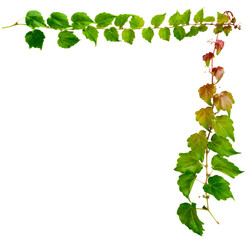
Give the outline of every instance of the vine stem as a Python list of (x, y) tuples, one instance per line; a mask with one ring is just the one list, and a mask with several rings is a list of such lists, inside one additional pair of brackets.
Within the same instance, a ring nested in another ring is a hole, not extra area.
[(207, 209), (207, 210), (216, 222), (218, 224), (220, 224), (213, 215), (209, 209)]

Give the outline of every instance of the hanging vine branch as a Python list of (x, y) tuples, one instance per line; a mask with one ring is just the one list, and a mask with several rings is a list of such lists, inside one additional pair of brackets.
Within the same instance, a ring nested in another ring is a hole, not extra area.
[[(182, 15), (178, 11), (169, 18), (167, 26), (161, 26), (165, 19), (166, 13), (153, 16), (151, 22), (151, 26), (144, 28), (144, 21), (142, 17), (131, 14), (121, 14), (117, 16), (106, 12), (98, 14), (93, 21), (85, 12), (78, 12), (72, 15), (70, 24), (66, 15), (58, 12), (53, 12), (45, 22), (40, 12), (36, 11), (29, 11), (26, 15), (24, 24), (18, 21), (12, 25), (2, 28), (8, 28), (20, 25), (25, 25), (33, 29), (25, 35), (25, 40), (28, 44), (30, 48), (37, 48), (42, 49), (45, 36), (43, 32), (36, 28), (42, 28), (59, 30), (57, 45), (63, 48), (69, 48), (77, 44), (80, 40), (75, 34), (75, 30), (80, 30), (85, 37), (97, 45), (99, 30), (102, 30), (107, 41), (116, 42), (121, 41), (119, 32), (121, 31), (122, 40), (132, 45), (135, 37), (135, 30), (141, 30), (143, 38), (151, 43), (154, 36), (154, 31), (158, 30), (159, 37), (169, 42), (172, 30), (174, 37), (180, 41), (185, 38), (196, 36), (199, 32), (203, 32), (207, 31), (209, 26), (213, 26), (213, 31), (216, 35), (216, 39), (213, 43), (213, 51), (205, 54), (202, 58), (208, 68), (210, 76), (210, 82), (198, 89), (200, 98), (208, 105), (195, 112), (196, 120), (205, 129), (191, 135), (187, 140), (190, 151), (186, 153), (180, 153), (175, 170), (181, 173), (177, 182), (179, 189), (189, 202), (185, 202), (180, 205), (177, 211), (180, 221), (184, 224), (196, 234), (203, 235), (203, 222), (198, 218), (197, 210), (203, 210), (208, 212), (219, 225), (219, 223), (213, 215), (209, 206), (209, 200), (212, 195), (217, 200), (225, 200), (229, 198), (234, 198), (229, 186), (229, 182), (219, 175), (212, 175), (216, 170), (232, 178), (234, 178), (243, 172), (236, 166), (225, 158), (240, 153), (233, 149), (230, 140), (235, 141), (233, 123), (230, 117), (231, 110), (234, 103), (233, 95), (227, 91), (217, 92), (217, 85), (224, 75), (224, 68), (220, 66), (215, 67), (213, 61), (216, 56), (220, 54), (224, 47), (224, 41), (219, 40), (219, 33), (224, 32), (227, 37), (233, 29), (241, 29), (241, 26), (236, 24), (236, 19), (230, 11), (227, 11), (222, 14), (218, 12), (216, 21), (214, 16), (204, 17), (204, 11), (202, 9), (194, 15), (193, 23), (190, 23), (191, 11), (187, 10)], [(190, 194), (195, 181), (202, 183), (203, 197), (205, 200), (205, 205), (200, 208), (196, 208), (196, 203), (191, 201)], [(205, 180), (198, 179), (198, 175), (205, 168)], [(210, 151), (215, 153), (210, 162), (209, 156)], [(228, 114), (217, 115), (225, 110)], [(130, 27), (124, 27), (128, 23)], [(189, 27), (187, 31), (185, 29)]]

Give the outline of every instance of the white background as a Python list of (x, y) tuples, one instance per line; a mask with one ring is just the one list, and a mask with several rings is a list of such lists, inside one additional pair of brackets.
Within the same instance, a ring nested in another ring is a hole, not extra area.
[[(101, 31), (97, 48), (78, 31), (77, 36), (83, 40), (70, 49), (62, 49), (56, 44), (58, 31), (45, 30), (46, 37), (42, 52), (38, 49), (29, 49), (23, 37), (30, 28), (23, 26), (0, 30), (1, 45), (0, 103), (0, 240), (7, 240), (105, 240), (156, 240), (184, 238), (192, 240), (203, 239), (181, 224), (176, 213), (179, 203), (187, 201), (179, 191), (177, 184), (178, 173), (173, 171), (179, 153), (188, 151), (186, 139), (201, 128), (195, 118), (194, 112), (207, 105), (198, 97), (198, 88), (210, 81), (210, 75), (206, 71), (201, 55), (213, 50), (207, 40), (215, 38), (212, 29), (195, 37), (180, 42), (172, 37), (170, 43), (160, 40), (156, 31), (152, 45), (143, 39), (140, 32), (136, 31), (136, 38), (132, 46), (123, 42), (117, 43), (106, 42)], [(234, 121), (236, 143), (232, 146), (243, 154), (229, 158), (242, 170), (247, 170), (246, 125), (246, 15), (244, 1), (146, 1), (74, 1), (14, 1), (8, 0), (1, 8), (0, 21), (2, 26), (9, 25), (23, 17), (30, 10), (39, 10), (46, 19), (52, 11), (59, 11), (65, 13), (70, 17), (74, 12), (81, 11), (87, 12), (91, 18), (104, 11), (115, 14), (126, 13), (138, 14), (146, 20), (146, 27), (154, 15), (167, 12), (166, 25), (169, 16), (177, 10), (182, 12), (190, 8), (193, 15), (204, 6), (205, 15), (215, 15), (229, 9), (236, 15), (237, 21), (242, 23), (243, 31), (236, 30), (226, 38), (222, 33), (219, 38), (226, 41), (224, 50), (215, 60), (215, 66), (223, 66), (226, 73), (219, 85), (221, 89), (231, 91), (235, 99), (231, 117)], [(219, 201), (210, 198), (210, 208), (221, 225), (217, 225), (207, 212), (199, 212), (199, 217), (205, 224), (204, 239), (246, 239), (246, 172), (235, 179), (225, 178), (231, 182), (231, 187), (235, 200)], [(202, 194), (201, 184), (196, 182), (190, 198), (201, 206), (205, 203), (197, 197)]]

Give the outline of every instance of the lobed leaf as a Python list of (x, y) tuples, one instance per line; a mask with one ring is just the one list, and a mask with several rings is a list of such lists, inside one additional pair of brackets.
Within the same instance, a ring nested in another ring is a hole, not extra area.
[(109, 13), (103, 12), (104, 13), (99, 13), (95, 18), (94, 20), (97, 25), (95, 26), (98, 28), (104, 28), (112, 24), (112, 22), (116, 16)]
[(32, 28), (33, 29), (40, 27), (46, 27), (45, 21), (44, 20), (40, 12), (36, 11), (37, 10), (33, 10), (28, 12), (27, 13), (25, 19), (26, 25)]
[(214, 104), (216, 108), (218, 111), (222, 110), (224, 111), (225, 109), (228, 113), (229, 116), (231, 111), (232, 106), (235, 102), (231, 93), (226, 91), (224, 91), (219, 94), (215, 94), (213, 98)]
[(69, 48), (73, 46), (81, 40), (75, 35), (74, 35), (73, 31), (63, 30), (65, 31), (61, 31), (58, 35), (59, 38), (57, 42), (60, 47), (65, 48)]
[(121, 14), (117, 16), (114, 23), (115, 25), (116, 26), (117, 26), (121, 29), (125, 24), (128, 20), (128, 18), (132, 15), (128, 14)]
[(30, 49), (31, 48), (40, 48), (38, 49), (42, 50), (43, 44), (45, 37), (44, 33), (41, 31), (37, 29), (36, 29), (32, 31), (29, 31), (25, 36), (25, 40), (28, 44)]
[(82, 12), (77, 12), (72, 15), (71, 20), (73, 22), (72, 25), (73, 29), (84, 29), (90, 25), (91, 23), (95, 23), (94, 22), (87, 14), (88, 13)]
[(110, 27), (112, 28), (106, 29), (105, 28), (104, 35), (107, 41), (117, 42), (121, 40), (119, 40), (119, 35), (117, 29), (114, 27)]
[(198, 11), (194, 17), (194, 22), (197, 23), (202, 23), (204, 19), (204, 10), (202, 9)]
[(143, 18), (136, 15), (132, 15), (132, 17), (129, 23), (130, 24), (130, 28), (134, 29), (138, 29), (143, 27), (144, 26), (144, 22)]
[(122, 33), (122, 38), (125, 42), (131, 44), (132, 46), (133, 42), (133, 41), (135, 37), (135, 32), (131, 29), (124, 29)]
[(158, 33), (161, 39), (168, 41), (170, 40), (170, 34), (171, 36), (170, 29), (167, 27), (163, 27), (165, 28), (161, 28), (159, 31), (159, 33)]
[(199, 124), (205, 128), (205, 129), (210, 130), (214, 116), (213, 108), (212, 107), (208, 107), (206, 108), (202, 108), (194, 114), (196, 114), (196, 119), (199, 123)]
[(88, 26), (85, 30), (84, 28), (82, 32), (85, 37), (91, 41), (93, 41), (95, 44), (96, 47), (97, 43), (98, 35), (98, 31), (95, 27), (91, 26)]
[(222, 24), (226, 23), (230, 20), (227, 15), (219, 13), (218, 11), (217, 14), (217, 22), (218, 24)]
[(66, 15), (62, 13), (58, 12), (53, 12), (47, 20), (47, 24), (52, 28), (56, 30), (58, 29), (61, 30), (65, 29), (71, 26), (70, 25), (69, 23)]
[(166, 14), (167, 13), (163, 14), (155, 15), (151, 20), (151, 24), (155, 27), (153, 28), (158, 28), (163, 22), (165, 18)]
[(206, 102), (207, 104), (211, 106), (212, 104), (211, 100), (213, 97), (216, 91), (216, 86), (213, 84), (207, 84), (199, 88), (199, 90), (198, 90), (200, 98)]
[(186, 33), (184, 28), (182, 26), (178, 26), (173, 29), (174, 37), (175, 37), (180, 41), (185, 38)]
[(179, 176), (179, 180), (177, 182), (178, 186), (179, 184), (179, 189), (183, 194), (185, 197), (189, 199), (189, 195), (193, 186), (194, 182), (196, 178), (196, 174), (188, 171), (184, 173)]
[(232, 30), (232, 26), (225, 26), (223, 29), (223, 31), (227, 37), (229, 34)]
[(148, 41), (150, 44), (152, 40), (152, 39), (154, 36), (154, 32), (152, 28), (150, 27), (146, 28), (145, 27), (142, 31), (142, 35), (144, 39)]

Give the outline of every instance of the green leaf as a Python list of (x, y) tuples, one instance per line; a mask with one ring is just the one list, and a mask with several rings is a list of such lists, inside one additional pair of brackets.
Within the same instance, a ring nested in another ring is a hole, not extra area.
[(208, 27), (204, 24), (203, 24), (198, 27), (198, 28), (200, 32), (204, 32), (208, 30)]
[(227, 37), (232, 30), (232, 26), (225, 26), (223, 29), (224, 32)]
[(131, 29), (124, 29), (122, 33), (122, 38), (125, 42), (131, 44), (132, 46), (133, 42), (133, 41), (135, 37), (135, 32)]
[(228, 22), (229, 20), (228, 16), (224, 14), (222, 14), (218, 12), (217, 13), (217, 23), (219, 24), (223, 24)]
[(142, 35), (144, 39), (151, 43), (152, 39), (154, 35), (154, 32), (152, 28), (150, 27), (146, 28), (145, 27), (142, 31)]
[(107, 41), (118, 42), (119, 40), (119, 35), (117, 29), (114, 27), (110, 27), (112, 28), (106, 29), (105, 28), (104, 35)]
[(188, 10), (184, 12), (181, 16), (181, 24), (188, 25), (190, 20), (191, 11), (189, 8)]
[(133, 15), (129, 23), (130, 24), (130, 28), (135, 29), (142, 28), (144, 26), (144, 22), (143, 18), (136, 15)]
[(231, 162), (219, 155), (215, 155), (212, 159), (211, 163), (212, 165), (212, 169), (215, 170), (219, 171), (233, 178), (234, 178), (238, 175), (244, 172), (242, 170), (241, 172), (237, 166), (236, 166)]
[(201, 236), (203, 235), (203, 230), (204, 232), (203, 225), (204, 223), (200, 221), (200, 220), (197, 215), (196, 204), (194, 203), (191, 204), (187, 203), (181, 203), (177, 211), (177, 213), (181, 222), (186, 225), (189, 229)]
[(222, 24), (219, 24), (215, 27), (217, 28), (214, 28), (213, 32), (216, 34), (223, 32), (223, 25)]
[(44, 33), (42, 31), (35, 29), (36, 30), (30, 31), (25, 35), (25, 40), (28, 44), (30, 49), (31, 48), (33, 47), (36, 48), (40, 48), (41, 51), (42, 49), (42, 48), (45, 37)]
[(176, 13), (172, 15), (169, 19), (169, 25), (172, 26), (176, 27), (177, 26), (183, 22), (182, 18), (179, 12), (177, 11)]
[(82, 12), (77, 12), (73, 14), (71, 18), (72, 24), (73, 29), (84, 29), (90, 25), (90, 24), (94, 22), (87, 14), (88, 13)]
[(171, 36), (170, 29), (167, 27), (163, 27), (165, 28), (161, 28), (159, 31), (159, 35), (161, 39), (168, 41), (170, 40), (170, 34)]
[(207, 146), (207, 141), (208, 143), (206, 136), (206, 132), (203, 130), (202, 130), (198, 133), (196, 133), (192, 135), (187, 139), (188, 145), (188, 147), (191, 147), (191, 150), (196, 153), (196, 154), (201, 161), (203, 162), (204, 158), (205, 151)]
[(213, 97), (216, 91), (216, 87), (215, 84), (206, 84), (199, 88), (199, 90), (198, 90), (200, 98), (205, 101), (205, 102), (211, 106), (212, 104), (211, 100)]
[(98, 31), (95, 27), (91, 26), (88, 26), (85, 30), (84, 28), (82, 32), (85, 37), (91, 41), (93, 41), (95, 44), (96, 47), (97, 43), (98, 35)]
[(210, 130), (211, 124), (212, 126), (212, 121), (214, 118), (213, 108), (212, 107), (208, 107), (206, 108), (202, 108), (194, 114), (196, 114), (196, 119), (199, 123), (199, 124), (205, 128), (205, 129)]
[(112, 22), (116, 16), (109, 13), (104, 12), (99, 14), (95, 17), (95, 19), (94, 20), (97, 25), (96, 27), (99, 28), (104, 28), (112, 24)]
[(117, 26), (121, 29), (125, 24), (128, 20), (128, 18), (132, 15), (128, 14), (120, 14), (120, 15), (116, 17), (115, 22), (114, 21), (115, 26)]
[(218, 111), (222, 110), (224, 111), (225, 109), (228, 113), (229, 116), (231, 111), (232, 106), (235, 102), (231, 93), (226, 91), (224, 91), (219, 94), (215, 94), (213, 98), (215, 107)]
[(194, 173), (192, 173), (188, 171), (183, 174), (179, 176), (179, 179), (177, 183), (179, 186), (179, 190), (182, 192), (185, 197), (189, 199), (189, 195), (193, 186), (194, 182), (196, 178), (196, 174)]
[(186, 37), (190, 37), (195, 36), (199, 33), (199, 28), (194, 26), (191, 26), (190, 30), (187, 34), (186, 32)]
[(215, 21), (215, 17), (211, 16), (209, 16), (203, 19), (205, 20), (202, 21), (207, 22), (214, 22)]
[(221, 116), (217, 116), (213, 122), (212, 125), (212, 127), (217, 135), (225, 138), (228, 137), (235, 141), (234, 134), (233, 122), (229, 117), (230, 116), (223, 115)]
[(46, 25), (44, 20), (40, 12), (36, 11), (37, 10), (33, 10), (28, 12), (27, 13), (25, 19), (26, 25), (32, 28), (32, 29), (40, 27), (45, 27)]
[(179, 156), (180, 156), (177, 161), (177, 165), (175, 169), (174, 170), (179, 172), (184, 173), (187, 171), (189, 171), (193, 173), (199, 173), (202, 169), (203, 167), (199, 161), (199, 157), (197, 156), (195, 152), (189, 151), (191, 152), (185, 153), (180, 153)]
[(184, 28), (182, 26), (178, 26), (174, 28), (173, 32), (175, 37), (180, 41), (185, 38), (186, 33)]
[(239, 154), (241, 153), (239, 152), (237, 152), (233, 149), (231, 144), (228, 139), (221, 137), (220, 137), (215, 134), (214, 134), (211, 139), (211, 142), (208, 142), (208, 148), (222, 156), (224, 156), (228, 157), (232, 155)]
[(70, 25), (69, 23), (66, 15), (62, 13), (58, 12), (53, 12), (52, 14), (51, 12), (50, 18), (47, 19), (47, 23), (51, 28), (56, 29), (62, 30), (71, 26)]
[(230, 183), (226, 181), (223, 177), (216, 175), (215, 176), (209, 177), (208, 180), (208, 184), (204, 185), (203, 188), (205, 192), (210, 194), (214, 196), (217, 200), (225, 200), (228, 198), (234, 198), (230, 190), (230, 186), (229, 188)]
[(61, 32), (58, 35), (59, 38), (57, 42), (60, 47), (65, 48), (69, 48), (73, 46), (80, 41), (77, 37), (72, 31), (65, 30)]
[(167, 13), (163, 14), (155, 15), (151, 20), (151, 24), (154, 25), (154, 28), (158, 28), (163, 22), (165, 18), (166, 14)]
[(204, 10), (202, 9), (198, 11), (194, 17), (194, 22), (197, 23), (202, 23), (204, 18)]

